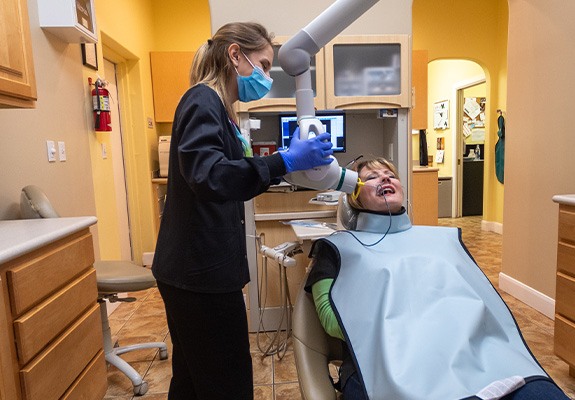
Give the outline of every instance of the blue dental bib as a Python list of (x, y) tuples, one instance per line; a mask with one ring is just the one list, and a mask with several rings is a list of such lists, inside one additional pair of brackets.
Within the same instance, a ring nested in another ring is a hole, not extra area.
[(325, 239), (336, 245), (340, 258), (340, 271), (331, 289), (330, 298), (368, 397), (372, 400), (423, 400), (494, 399), (501, 398), (490, 393), (499, 382), (506, 379), (518, 388), (531, 379), (549, 379), (526, 346), (513, 317), (503, 300), (462, 244), (458, 228), (412, 226), (406, 213), (394, 216), (360, 213), (354, 235), (365, 244), (375, 243), (389, 229), (386, 237), (374, 247), (364, 247), (350, 234), (340, 232)]

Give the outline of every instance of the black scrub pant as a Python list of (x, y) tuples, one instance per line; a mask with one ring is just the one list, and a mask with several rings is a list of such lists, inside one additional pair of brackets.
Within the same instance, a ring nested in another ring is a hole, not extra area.
[(158, 282), (158, 288), (164, 301), (169, 329), (173, 345), (172, 360), (172, 375), (168, 396), (168, 400), (253, 400), (253, 379), (252, 362), (250, 353), (246, 310), (242, 291), (212, 294), (192, 292)]

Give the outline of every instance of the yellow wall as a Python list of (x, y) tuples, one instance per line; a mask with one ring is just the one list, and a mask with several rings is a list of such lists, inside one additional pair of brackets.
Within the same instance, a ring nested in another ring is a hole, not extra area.
[[(453, 87), (460, 86), (466, 82), (475, 81), (478, 79), (484, 79), (484, 73), (482, 68), (477, 64), (471, 61), (465, 60), (439, 60), (428, 63), (428, 119), (427, 136), (428, 154), (434, 156), (434, 161), (433, 166), (439, 168), (438, 176), (454, 176), (454, 159), (453, 152), (454, 148), (456, 116), (456, 93)], [(435, 130), (433, 127), (433, 107), (434, 103), (444, 100), (449, 100), (449, 128), (442, 130)], [(445, 141), (445, 153), (444, 164), (439, 164), (435, 163), (435, 155), (437, 151), (437, 137), (443, 137)], [(418, 157), (419, 153), (419, 135), (413, 135), (413, 153), (414, 157)]]
[(153, 24), (155, 35), (155, 47), (154, 51), (194, 51), (211, 36), (211, 24), (210, 11), (208, 0), (156, 0), (152, 2), (152, 9), (154, 16)]
[[(141, 261), (142, 253), (155, 250), (156, 228), (154, 219), (155, 195), (150, 181), (153, 171), (158, 169), (157, 143), (158, 139), (157, 126), (148, 127), (147, 121), (154, 118), (149, 51), (171, 51), (194, 49), (209, 37), (210, 27), (209, 8), (206, 0), (185, 1), (177, 0), (127, 0), (122, 2), (96, 1), (98, 26), (101, 33), (99, 46), (100, 62), (105, 57), (117, 64), (120, 93), (124, 148), (132, 246), (135, 260)], [(116, 214), (114, 182), (109, 178), (112, 172), (111, 145), (108, 134), (96, 134), (91, 141), (91, 156), (94, 174), (94, 189), (101, 231), (100, 242), (103, 258), (113, 259), (120, 256), (117, 237), (118, 218)], [(101, 143), (108, 146), (108, 159), (103, 160), (101, 154)]]
[[(487, 0), (479, 2), (471, 0), (444, 0), (432, 2), (425, 0), (413, 0), (413, 49), (427, 49), (430, 61), (442, 59), (465, 59), (476, 62), (484, 69), (487, 81), (487, 98), (493, 100), (487, 103), (486, 140), (485, 147), (491, 151), (485, 151), (484, 221), (503, 223), (503, 186), (497, 180), (495, 176), (493, 149), (497, 139), (496, 110), (501, 109), (505, 110), (507, 69), (506, 64), (508, 9), (507, 0)], [(433, 99), (429, 96), (428, 107), (432, 107)], [(432, 119), (427, 123), (432, 127)]]
[[(154, 234), (152, 199), (152, 190), (150, 182), (151, 160), (151, 150), (156, 138), (155, 129), (146, 128), (146, 118), (153, 118), (153, 107), (150, 77), (149, 52), (154, 43), (153, 29), (149, 29), (153, 20), (152, 1), (131, 0), (122, 2), (104, 1), (96, 2), (97, 25), (100, 31), (100, 39), (98, 45), (99, 65), (103, 66), (103, 57), (112, 58), (119, 66), (119, 72), (125, 71), (124, 75), (119, 75), (120, 87), (119, 99), (122, 110), (122, 129), (130, 219), (130, 229), (134, 258), (139, 261), (143, 252), (153, 248), (155, 239)], [(118, 241), (118, 218), (116, 214), (115, 197), (116, 196), (112, 169), (112, 144), (108, 136), (119, 132), (92, 134), (90, 142), (94, 190), (99, 221), (101, 257), (105, 259), (116, 259), (121, 256)], [(103, 159), (101, 155), (101, 143), (105, 143), (108, 149), (108, 159)], [(102, 78), (107, 79), (101, 66), (97, 72)]]

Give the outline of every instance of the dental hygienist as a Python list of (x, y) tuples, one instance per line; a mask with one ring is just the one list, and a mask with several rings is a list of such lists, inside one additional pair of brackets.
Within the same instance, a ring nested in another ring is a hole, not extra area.
[(168, 325), (173, 344), (172, 373), (168, 399), (201, 399), (206, 400), (253, 399), (253, 381), (246, 312), (242, 289), (250, 280), (246, 250), (244, 202), (267, 190), (272, 181), (289, 172), (330, 164), (332, 151), (328, 133), (306, 140), (294, 139), (287, 151), (264, 157), (253, 156), (249, 143), (241, 136), (233, 106), (234, 101), (247, 102), (260, 99), (268, 93), (273, 82), (269, 75), (273, 59), (272, 37), (263, 26), (255, 23), (231, 23), (222, 27), (197, 52), (192, 64), (191, 87), (181, 98), (174, 117), (170, 150), (167, 193), (152, 269), (165, 305)]

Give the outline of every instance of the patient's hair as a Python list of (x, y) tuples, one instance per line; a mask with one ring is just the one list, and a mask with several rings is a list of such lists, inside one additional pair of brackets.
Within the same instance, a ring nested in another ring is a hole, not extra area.
[[(379, 158), (368, 159), (358, 162), (354, 166), (353, 170), (355, 170), (358, 174), (364, 169), (374, 170), (378, 170), (384, 168), (389, 169), (399, 180), (399, 174), (394, 164), (382, 157), (377, 157)], [(356, 209), (361, 210), (365, 209), (358, 198), (354, 198), (354, 196), (347, 194), (347, 200), (350, 206)]]

